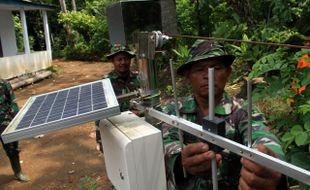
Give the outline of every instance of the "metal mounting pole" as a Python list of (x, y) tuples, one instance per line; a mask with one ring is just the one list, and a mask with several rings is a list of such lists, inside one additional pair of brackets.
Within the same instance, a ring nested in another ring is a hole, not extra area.
[[(176, 84), (174, 72), (172, 59), (169, 59), (169, 63), (171, 72), (171, 76), (173, 88), (175, 103), (175, 108), (176, 116), (179, 118), (180, 117), (179, 108), (177, 97), (176, 88)], [(182, 151), (184, 147), (183, 141), (184, 143), (183, 134), (182, 130), (178, 129), (178, 135)], [(185, 179), (187, 176), (187, 174), (185, 169), (183, 166), (183, 175)]]
[(247, 80), (247, 92), (248, 108), (247, 106), (248, 110), (247, 109), (248, 113), (248, 129), (247, 133), (248, 137), (248, 147), (252, 148), (252, 82), (251, 80)]
[[(209, 68), (208, 71), (208, 78), (209, 96), (209, 120), (214, 120), (214, 107), (215, 103), (214, 98), (214, 68)], [(213, 158), (211, 162), (212, 172), (212, 178), (213, 190), (218, 190), (217, 170), (217, 168), (216, 157), (214, 158)]]
[(291, 164), (258, 151), (238, 143), (234, 141), (203, 129), (203, 126), (194, 123), (189, 121), (182, 118), (178, 118), (175, 116), (166, 114), (157, 110), (151, 108), (147, 110), (148, 114), (153, 117), (162, 121), (168, 124), (191, 134), (207, 141), (230, 151), (242, 157), (244, 157), (257, 163), (274, 170), (279, 172), (283, 174), (310, 185), (310, 172), (304, 169)]

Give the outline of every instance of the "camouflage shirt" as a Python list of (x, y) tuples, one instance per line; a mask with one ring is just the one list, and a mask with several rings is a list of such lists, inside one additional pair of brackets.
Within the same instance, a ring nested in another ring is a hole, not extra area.
[(19, 110), (18, 106), (16, 102), (16, 98), (13, 92), (11, 85), (6, 81), (2, 79), (0, 79), (0, 134), (2, 133), (9, 124), (11, 120), (12, 120)]
[[(117, 96), (131, 92), (132, 92), (138, 89), (140, 85), (139, 81), (137, 77), (138, 76), (131, 72), (130, 72), (129, 76), (125, 78), (123, 78), (118, 74), (114, 71), (112, 71), (106, 76), (103, 77), (105, 78), (109, 78), (113, 87), (114, 91), (116, 95)], [(129, 102), (125, 102), (120, 105), (120, 109), (122, 112), (125, 111), (129, 110)]]
[[(131, 92), (138, 89), (140, 86), (139, 79), (138, 81), (137, 75), (133, 74), (135, 73), (130, 72), (129, 76), (125, 78), (120, 77), (119, 74), (114, 71), (111, 72), (102, 78), (109, 78), (110, 80), (116, 96), (117, 96)], [(120, 112), (127, 111), (130, 109), (130, 104), (128, 101), (120, 104)], [(99, 121), (98, 119), (95, 123), (98, 128), (99, 126)]]
[[(165, 155), (167, 171), (168, 185), (169, 190), (181, 189), (196, 190), (203, 190), (212, 189), (212, 177), (211, 173), (205, 176), (188, 176), (185, 180), (182, 175), (182, 171), (180, 160), (180, 156), (181, 148), (178, 136), (178, 129), (170, 126), (164, 126), (164, 134)], [(230, 139), (239, 143), (246, 145), (247, 143), (247, 112), (237, 100), (230, 97), (225, 93), (220, 103), (215, 108), (214, 112), (216, 117), (223, 118), (226, 124), (226, 138)], [(223, 158), (222, 164), (218, 169), (219, 190), (227, 189), (231, 190), (238, 189), (239, 175), (241, 167), (239, 156), (233, 153), (227, 153)], [(271, 133), (268, 130), (264, 123), (264, 119), (263, 115), (253, 111), (252, 118), (253, 134), (252, 132), (253, 147), (258, 144), (263, 144), (273, 151), (282, 159), (284, 158), (284, 154), (277, 138)], [(204, 116), (199, 109), (195, 100), (193, 97), (188, 97), (179, 102), (180, 113), (180, 117), (195, 123), (202, 125), (202, 119)], [(184, 132), (183, 135), (185, 145), (188, 144), (198, 142), (204, 141), (188, 133)], [(174, 102), (169, 102), (162, 107), (164, 113), (176, 115), (175, 114)], [(176, 171), (181, 174), (175, 174)], [(177, 189), (177, 184), (179, 184)]]

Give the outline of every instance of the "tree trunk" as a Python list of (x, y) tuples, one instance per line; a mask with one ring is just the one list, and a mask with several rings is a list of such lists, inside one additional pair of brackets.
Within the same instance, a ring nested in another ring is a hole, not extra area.
[(65, 0), (59, 0), (62, 12), (65, 12), (66, 14), (67, 10)]
[(75, 11), (76, 11), (76, 1), (74, 0), (72, 0), (72, 10)]

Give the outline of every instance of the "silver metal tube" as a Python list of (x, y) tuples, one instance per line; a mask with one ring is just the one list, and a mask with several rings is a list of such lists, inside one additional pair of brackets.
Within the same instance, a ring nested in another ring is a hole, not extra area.
[(172, 59), (169, 59), (169, 63), (171, 72), (171, 77), (173, 89), (174, 96), (175, 102), (175, 108), (176, 116), (179, 117), (180, 117), (179, 108), (177, 97), (176, 88), (176, 84), (174, 72)]
[(214, 158), (211, 160), (212, 176), (212, 180), (213, 190), (218, 190), (218, 186), (217, 175), (217, 165), (216, 158)]
[(127, 94), (122, 94), (116, 97), (119, 103), (121, 103), (132, 99), (135, 98), (139, 97), (139, 91), (132, 91), (134, 92), (125, 93)]
[(142, 91), (141, 94), (141, 96), (147, 96), (152, 95), (158, 93), (158, 88), (157, 73), (156, 66), (154, 61), (143, 57), (141, 59), (139, 56), (138, 61), (139, 75), (140, 87)]
[(214, 120), (214, 114), (215, 116), (214, 111), (214, 68), (209, 68), (208, 71), (208, 80), (209, 96), (209, 118), (210, 120)]
[[(176, 116), (179, 117), (180, 117), (179, 108), (177, 97), (176, 88), (176, 84), (174, 72), (172, 59), (170, 59), (169, 62), (171, 72), (171, 76), (173, 88), (175, 103), (175, 108)], [(183, 134), (182, 130), (178, 129), (178, 135), (180, 142), (181, 149), (183, 150), (184, 146), (184, 141)], [(183, 166), (183, 175), (185, 179), (187, 176), (187, 174), (185, 169)]]
[[(209, 118), (210, 120), (214, 120), (214, 115), (215, 117), (214, 110), (214, 104), (215, 106), (214, 99), (215, 99), (214, 96), (215, 96), (214, 91), (214, 68), (209, 68), (208, 71), (208, 84), (209, 102)], [(217, 167), (216, 158), (213, 158), (211, 162), (212, 174), (212, 178), (213, 190), (218, 190), (217, 170)]]
[(240, 156), (244, 157), (257, 163), (264, 166), (279, 172), (290, 177), (307, 184), (310, 185), (310, 172), (304, 169), (291, 164), (258, 151), (221, 136), (212, 133), (205, 130), (199, 125), (186, 120), (182, 118), (178, 118), (172, 115), (168, 115), (152, 108), (147, 110), (149, 115), (162, 121), (168, 124), (205, 140), (237, 154)]
[(248, 108), (247, 106), (248, 110), (247, 110), (248, 112), (248, 127), (247, 131), (248, 139), (248, 147), (252, 148), (252, 80), (247, 80), (247, 92)]

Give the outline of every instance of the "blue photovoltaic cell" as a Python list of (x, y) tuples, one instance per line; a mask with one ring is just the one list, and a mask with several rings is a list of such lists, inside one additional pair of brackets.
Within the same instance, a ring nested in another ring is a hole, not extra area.
[(74, 88), (64, 90), (41, 96), (36, 97), (34, 101), (24, 116), (19, 123), (16, 129), (21, 129), (35, 126), (71, 117), (76, 116), (105, 108), (107, 107), (107, 104), (102, 83), (103, 82), (97, 82), (87, 85), (81, 86)]

